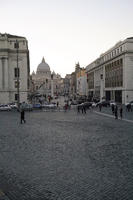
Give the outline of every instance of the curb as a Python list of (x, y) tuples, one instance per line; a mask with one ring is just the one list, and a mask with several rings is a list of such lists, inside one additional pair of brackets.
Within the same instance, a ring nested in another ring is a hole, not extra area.
[[(97, 114), (102, 115), (107, 117), (114, 118), (115, 120), (114, 116), (113, 116), (109, 114), (96, 111), (93, 111)], [(129, 120), (124, 118), (122, 119), (120, 119), (121, 121), (125, 121), (128, 122), (133, 123), (133, 120)], [(118, 119), (119, 120), (119, 117)]]

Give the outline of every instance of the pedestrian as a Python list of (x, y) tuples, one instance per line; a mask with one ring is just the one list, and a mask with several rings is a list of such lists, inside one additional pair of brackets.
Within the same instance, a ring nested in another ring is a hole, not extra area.
[(64, 110), (65, 108), (65, 112), (66, 112), (68, 107), (67, 108), (67, 103), (65, 103)]
[(86, 115), (86, 109), (85, 105), (82, 105), (82, 114), (85, 113)]
[(26, 122), (25, 117), (25, 113), (24, 109), (21, 109), (20, 114), (21, 112), (21, 125), (23, 121), (25, 124)]
[(131, 104), (129, 102), (126, 106), (126, 111), (128, 112), (132, 111)]
[(77, 105), (77, 112), (80, 113), (80, 107), (81, 106)]
[(121, 104), (120, 109), (120, 117), (122, 120), (123, 116), (123, 109)]
[(118, 106), (116, 105), (114, 110), (115, 118), (116, 119), (118, 119)]
[(112, 109), (112, 114), (114, 114), (114, 109), (115, 107), (113, 103), (111, 107)]
[(57, 100), (57, 108), (59, 106), (59, 102)]
[(102, 106), (101, 102), (99, 105), (99, 110), (101, 113)]

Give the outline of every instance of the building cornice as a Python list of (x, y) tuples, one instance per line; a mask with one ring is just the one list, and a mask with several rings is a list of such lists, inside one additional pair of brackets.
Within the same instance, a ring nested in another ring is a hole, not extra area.
[[(86, 69), (86, 73), (90, 72), (98, 68), (103, 66), (103, 65), (107, 64), (112, 61), (118, 58), (119, 57), (120, 57), (127, 54), (133, 54), (133, 51), (126, 51), (118, 55), (113, 57), (114, 58), (111, 58), (108, 60), (100, 64), (89, 70)], [(89, 66), (88, 64), (87, 68)], [(97, 59), (94, 61), (95, 62)], [(91, 64), (92, 64), (92, 63), (91, 62)]]
[[(0, 49), (0, 52), (9, 53), (16, 53), (17, 51), (17, 50), (7, 49)], [(30, 51), (27, 49), (22, 49), (24, 50), (18, 49), (18, 54), (19, 53), (28, 53)]]

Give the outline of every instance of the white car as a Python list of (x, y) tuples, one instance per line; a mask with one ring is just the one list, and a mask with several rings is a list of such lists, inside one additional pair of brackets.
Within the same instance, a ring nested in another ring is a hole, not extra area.
[(8, 105), (0, 105), (0, 111), (11, 111), (11, 107)]
[(19, 107), (15, 104), (17, 103), (10, 103), (9, 106), (13, 109), (17, 109)]
[(93, 108), (97, 106), (98, 105), (94, 102), (92, 102), (92, 106)]
[(114, 105), (115, 107), (116, 103), (116, 102), (112, 100), (110, 102), (110, 106)]
[(132, 107), (133, 105), (133, 101), (131, 101), (125, 104), (126, 106), (130, 104)]
[(43, 105), (43, 108), (56, 108), (57, 107), (56, 104), (46, 104), (48, 105)]

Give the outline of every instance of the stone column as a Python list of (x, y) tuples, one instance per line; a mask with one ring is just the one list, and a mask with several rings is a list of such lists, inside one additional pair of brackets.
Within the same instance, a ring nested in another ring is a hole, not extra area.
[(0, 59), (0, 89), (1, 91), (3, 87), (2, 86), (2, 78), (3, 80), (2, 73), (2, 59)]
[(9, 59), (5, 58), (4, 72), (4, 78), (5, 84), (4, 82), (5, 86), (5, 88), (8, 92), (9, 87), (8, 89), (9, 85), (8, 83), (9, 81), (9, 74), (8, 69), (9, 71), (8, 66), (8, 60)]
[(1, 62), (2, 60), (2, 88), (4, 91), (5, 87), (5, 66), (4, 68), (5, 62), (5, 58), (2, 58)]
[(54, 95), (53, 86), (53, 73), (51, 76), (51, 97), (55, 96)]
[(100, 77), (100, 100), (101, 102), (104, 95), (104, 87), (103, 74), (101, 74)]

